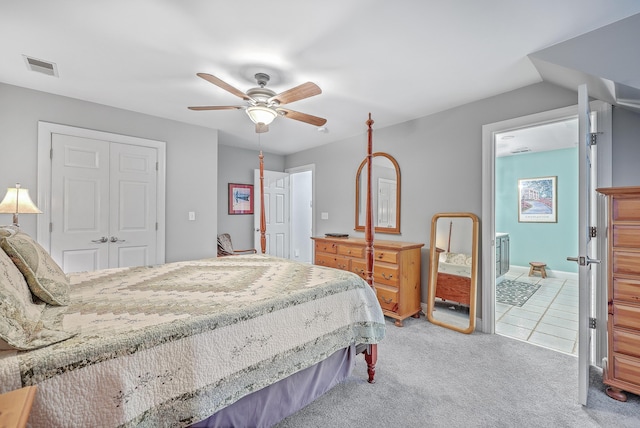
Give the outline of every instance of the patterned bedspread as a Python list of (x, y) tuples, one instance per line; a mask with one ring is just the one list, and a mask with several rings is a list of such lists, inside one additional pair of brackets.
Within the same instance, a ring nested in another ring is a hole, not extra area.
[(248, 394), (322, 360), (337, 350), (356, 343), (376, 343), (384, 337), (384, 319), (373, 290), (355, 274), (271, 257), (251, 255), (165, 264), (161, 266), (106, 270), (72, 275), (71, 305), (67, 307), (48, 307), (47, 317), (61, 317), (64, 329), (78, 334), (63, 342), (28, 352), (0, 352), (0, 392), (35, 384), (39, 386), (29, 422), (34, 426), (60, 427), (139, 426), (184, 426), (202, 419)]

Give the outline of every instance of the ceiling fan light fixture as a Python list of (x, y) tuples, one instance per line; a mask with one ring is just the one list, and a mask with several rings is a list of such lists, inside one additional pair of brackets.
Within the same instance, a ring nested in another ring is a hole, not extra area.
[(276, 111), (270, 108), (265, 106), (258, 105), (256, 106), (251, 106), (246, 109), (247, 114), (250, 118), (255, 124), (263, 124), (267, 125), (271, 124), (278, 115)]

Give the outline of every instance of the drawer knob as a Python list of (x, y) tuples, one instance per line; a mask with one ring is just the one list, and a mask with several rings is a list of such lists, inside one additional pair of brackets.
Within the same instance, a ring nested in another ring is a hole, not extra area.
[(391, 274), (387, 277), (384, 272), (383, 274), (382, 272), (381, 276), (385, 279), (389, 280), (393, 278), (393, 274)]
[(381, 297), (381, 299), (382, 299), (384, 303), (389, 304), (393, 302), (393, 299), (391, 298), (388, 299), (384, 297)]

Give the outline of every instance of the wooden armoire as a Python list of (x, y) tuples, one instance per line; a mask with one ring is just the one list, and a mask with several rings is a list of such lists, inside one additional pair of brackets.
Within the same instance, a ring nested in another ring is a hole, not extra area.
[(596, 190), (608, 197), (608, 317), (607, 321), (608, 343), (608, 354), (603, 374), (603, 382), (609, 386), (606, 391), (609, 396), (620, 401), (627, 401), (625, 391), (640, 395), (640, 187), (600, 188)]

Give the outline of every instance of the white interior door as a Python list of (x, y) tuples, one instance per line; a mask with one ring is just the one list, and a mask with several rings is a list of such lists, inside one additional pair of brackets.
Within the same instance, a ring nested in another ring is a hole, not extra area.
[(51, 205), (51, 255), (65, 272), (90, 271), (109, 267), (108, 239), (109, 233), (109, 214), (108, 209), (109, 187), (109, 142), (60, 134), (52, 134), (52, 149), (55, 154), (52, 158)]
[(597, 182), (596, 173), (597, 169), (592, 167), (595, 160), (595, 152), (592, 148), (591, 141), (591, 116), (589, 107), (588, 90), (586, 84), (578, 87), (579, 146), (579, 187), (578, 191), (579, 209), (579, 232), (578, 236), (579, 250), (579, 256), (567, 258), (576, 261), (579, 265), (578, 271), (579, 281), (578, 321), (579, 325), (578, 364), (579, 375), (578, 382), (579, 390), (578, 394), (579, 402), (586, 407), (588, 393), (591, 340), (589, 319), (591, 315), (591, 293), (592, 264), (600, 262), (594, 256), (595, 247), (591, 239), (590, 227), (595, 224), (591, 224), (592, 203), (591, 199)]
[(396, 181), (383, 178), (378, 178), (378, 188), (376, 226), (381, 227), (395, 227), (396, 212), (396, 193), (397, 183)]
[[(290, 236), (289, 202), (290, 196), (290, 181), (288, 173), (272, 171), (264, 171), (264, 197), (266, 228), (266, 248), (265, 253), (274, 256), (284, 258), (289, 258)], [(254, 244), (259, 254), (261, 252), (260, 239), (260, 218), (261, 214), (260, 197), (260, 179), (259, 170), (255, 170), (254, 177), (254, 189), (256, 189), (254, 200), (254, 225), (255, 227)]]
[(65, 272), (89, 271), (112, 267), (123, 267), (158, 263), (156, 256), (157, 152), (155, 148), (135, 146), (63, 134), (52, 134), (50, 253)]
[(110, 267), (123, 267), (155, 264), (156, 244), (156, 215), (157, 151), (153, 148), (114, 143), (111, 143), (110, 172), (109, 255)]

